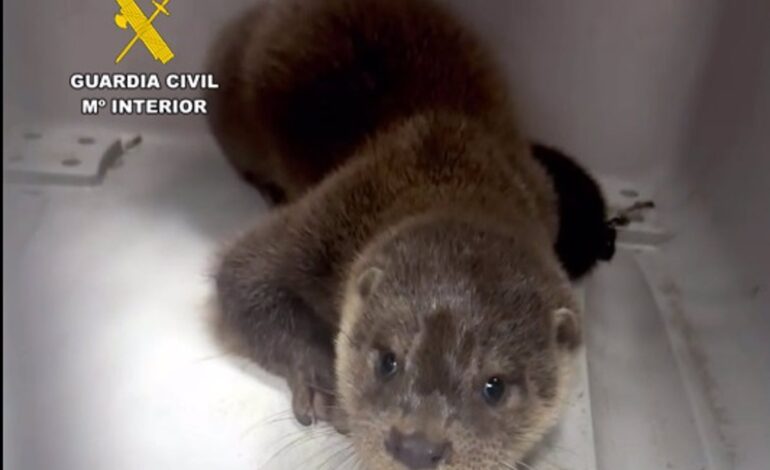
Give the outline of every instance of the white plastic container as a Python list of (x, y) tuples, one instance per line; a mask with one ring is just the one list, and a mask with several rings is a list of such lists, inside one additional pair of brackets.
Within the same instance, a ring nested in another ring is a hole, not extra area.
[[(133, 35), (114, 26), (118, 3), (107, 0), (35, 1), (7, 0), (3, 6), (4, 187), (3, 412), (4, 468), (11, 470), (353, 468), (347, 441), (322, 429), (306, 430), (292, 422), (286, 385), (244, 362), (222, 354), (206, 330), (211, 298), (210, 266), (219, 246), (258, 220), (267, 207), (257, 194), (238, 179), (219, 154), (201, 116), (121, 116), (81, 114), (81, 99), (127, 97), (199, 98), (199, 90), (114, 91), (72, 90), (69, 79), (75, 73), (174, 73), (197, 72), (215, 30), (250, 2), (171, 1), (153, 23), (176, 56), (165, 66), (138, 43), (117, 66), (113, 61)], [(585, 0), (452, 2), (490, 44), (506, 68), (530, 134), (573, 155), (600, 177), (614, 209), (651, 199), (657, 207), (621, 234), (621, 250), (585, 283), (586, 347), (570, 408), (561, 425), (529, 465), (538, 470), (766, 469), (770, 463), (770, 3), (766, 0)], [(148, 15), (155, 7), (148, 1), (136, 1)]]

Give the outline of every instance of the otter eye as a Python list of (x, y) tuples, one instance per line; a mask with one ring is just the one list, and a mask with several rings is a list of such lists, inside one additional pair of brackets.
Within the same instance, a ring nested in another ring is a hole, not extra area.
[(506, 389), (505, 384), (501, 378), (497, 377), (492, 377), (484, 384), (483, 393), (484, 398), (489, 405), (495, 405), (499, 403), (504, 395)]
[(384, 379), (390, 378), (397, 372), (398, 368), (398, 362), (396, 357), (394, 353), (390, 352), (384, 352), (380, 357), (379, 363), (377, 367), (377, 371), (379, 376)]

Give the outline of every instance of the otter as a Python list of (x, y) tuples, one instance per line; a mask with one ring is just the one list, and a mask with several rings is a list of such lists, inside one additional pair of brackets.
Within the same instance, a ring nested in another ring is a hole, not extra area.
[[(589, 224), (604, 225), (602, 195), (586, 172), (558, 164), (570, 160), (558, 152), (535, 152), (520, 130), (502, 74), (486, 50), (451, 12), (428, 0), (285, 0), (259, 4), (226, 26), (208, 61), (221, 89), (208, 91), (210, 126), (225, 155), (248, 180), (272, 198), (277, 207), (223, 251), (214, 275), (222, 328), (238, 339), (248, 356), (266, 370), (284, 377), (291, 390), (293, 415), (305, 426), (324, 419), (349, 435), (364, 466), (376, 469), (420, 469), (513, 468), (558, 420), (581, 339), (581, 315), (571, 282), (589, 271), (594, 262), (574, 257), (575, 245), (559, 245), (560, 237), (584, 239), (577, 215), (565, 226), (563, 211), (590, 204)], [(598, 259), (605, 240), (589, 239), (589, 251)], [(580, 187), (577, 204), (569, 203), (572, 186)]]

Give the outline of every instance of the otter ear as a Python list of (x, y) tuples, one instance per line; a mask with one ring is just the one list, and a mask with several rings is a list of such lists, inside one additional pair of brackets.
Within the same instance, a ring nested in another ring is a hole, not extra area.
[(571, 351), (576, 349), (581, 344), (581, 334), (579, 320), (576, 313), (572, 310), (563, 306), (555, 311), (554, 316), (555, 339), (558, 346)]
[(368, 267), (363, 273), (359, 275), (357, 282), (357, 287), (359, 295), (363, 298), (368, 298), (376, 288), (383, 276), (383, 271), (377, 267)]

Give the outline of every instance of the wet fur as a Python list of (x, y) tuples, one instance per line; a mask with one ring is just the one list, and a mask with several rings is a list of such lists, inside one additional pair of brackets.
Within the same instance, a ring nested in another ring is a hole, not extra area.
[[(452, 441), (453, 453), (441, 468), (498, 468), (521, 457), (557, 419), (574, 353), (580, 342), (580, 321), (567, 274), (554, 249), (566, 225), (559, 226), (561, 195), (546, 165), (537, 162), (517, 128), (504, 82), (482, 46), (449, 13), (425, 0), (284, 0), (255, 7), (226, 28), (209, 61), (222, 87), (210, 95), (212, 129), (228, 158), (248, 179), (281, 205), (223, 251), (215, 278), (223, 328), (236, 337), (258, 364), (289, 381), (296, 418), (305, 424), (326, 418), (350, 433), (362, 458), (370, 468), (400, 468), (382, 448), (382, 437), (390, 428), (415, 429)], [(374, 354), (383, 348), (398, 350), (409, 369), (401, 388), (380, 391), (371, 371)], [(521, 385), (522, 395), (495, 410), (479, 404), (478, 382), (500, 373)], [(361, 280), (371, 268), (384, 274), (363, 293)], [(409, 330), (388, 330), (388, 317), (397, 324), (414, 321)], [(444, 364), (439, 375), (431, 367)]]
[[(483, 48), (447, 12), (433, 8), (429, 2), (395, 0), (388, 5), (383, 2), (335, 0), (304, 2), (302, 11), (296, 11), (291, 0), (282, 4), (259, 4), (227, 25), (210, 54), (208, 68), (215, 72), (222, 89), (209, 91), (210, 125), (225, 154), (243, 178), (261, 190), (275, 204), (293, 201), (355, 154), (354, 149), (383, 128), (419, 112), (439, 109), (472, 115), (508, 136), (513, 145), (524, 145), (514, 124), (505, 82)], [(606, 212), (600, 188), (588, 173), (562, 151), (534, 142), (531, 149), (538, 162), (546, 169), (558, 194), (560, 234), (555, 248), (572, 280), (578, 280), (591, 271), (598, 261), (611, 258), (614, 247), (614, 233), (606, 227)]]
[[(579, 343), (579, 325), (568, 321), (562, 325), (569, 329), (561, 342), (558, 337), (557, 317), (550, 314), (570, 302), (569, 288), (553, 259), (517, 231), (471, 219), (466, 221), (431, 215), (421, 220), (412, 220), (397, 229), (400, 235), (383, 237), (370, 246), (353, 269), (343, 307), (341, 334), (337, 336), (338, 386), (344, 407), (353, 417), (350, 426), (369, 428), (358, 443), (372, 468), (396, 468), (380, 449), (391, 425), (405, 432), (419, 431), (435, 441), (449, 440), (453, 450), (445, 468), (504, 468), (503, 463), (513, 465), (553, 426), (563, 405), (572, 366), (571, 358)], [(499, 407), (489, 407), (479, 393), (488, 378), (502, 373), (510, 387), (521, 387)], [(384, 348), (394, 351), (405, 364), (404, 374), (383, 384), (374, 377), (379, 352)], [(374, 265), (384, 272), (375, 287), (362, 294), (356, 279)], [(404, 294), (415, 289), (420, 295)], [(465, 291), (465, 295), (446, 294)], [(384, 422), (382, 426), (366, 424)]]
[[(469, 324), (461, 328), (485, 340), (468, 349), (477, 358), (475, 364), (453, 364), (451, 374), (434, 376), (434, 380), (464, 379), (476, 382), (495, 372), (478, 369), (479, 364), (497, 364), (507, 372), (512, 359), (521, 367), (511, 373), (528, 373), (540, 392), (525, 404), (527, 420), (501, 417), (486, 424), (480, 419), (455, 418), (446, 437), (453, 440), (456, 452), (467, 446), (468, 454), (456, 453), (451, 468), (469, 468), (466, 461), (486, 448), (490, 459), (482, 468), (496, 468), (493, 458), (511, 460), (533, 445), (555, 420), (574, 348), (579, 344), (579, 330), (576, 326), (561, 345), (556, 339), (553, 311), (565, 307), (577, 312), (567, 278), (547, 241), (556, 238), (537, 217), (536, 206), (526, 203), (529, 190), (512, 176), (509, 160), (499, 153), (500, 144), (482, 129), (458, 116), (416, 116), (362, 148), (360, 157), (329, 177), (294, 204), (278, 209), (225, 252), (216, 280), (225, 325), (246, 339), (252, 358), (268, 370), (287, 378), (295, 396), (307, 393), (307, 387), (321, 391), (333, 389), (345, 413), (339, 426), (350, 430), (370, 468), (397, 468), (376, 451), (375, 441), (392, 426), (416, 426), (397, 417), (379, 420), (382, 426), (376, 433), (366, 433), (362, 418), (375, 410), (354, 397), (361, 386), (371, 387), (373, 342), (357, 341), (358, 334), (346, 331), (348, 323), (369, 331), (386, 331), (377, 324), (362, 319), (355, 295), (345, 295), (346, 285), (359, 277), (361, 267), (371, 262), (405, 285), (395, 291), (416, 290), (419, 300), (457, 298), (487, 309), (445, 307), (454, 315), (465, 315)], [(398, 256), (379, 251), (380, 241), (396, 238), (405, 252)], [(403, 399), (418, 400), (421, 395), (448, 385), (426, 383), (415, 393), (402, 392)], [(434, 364), (437, 349), (425, 348), (414, 363)], [(491, 330), (510, 331), (507, 341), (496, 342)], [(430, 367), (416, 365), (414, 376), (429, 378)], [(428, 317), (435, 312), (418, 305), (410, 312)], [(437, 238), (417, 236), (410, 227), (422, 227)], [(396, 296), (380, 291), (389, 284), (384, 281), (376, 291), (395, 302)], [(472, 387), (453, 406), (475, 397)], [(481, 425), (486, 440), (475, 434), (473, 422)], [(409, 334), (395, 335), (405, 345), (413, 341)], [(422, 264), (404, 265), (407, 259), (423, 259)], [(519, 433), (510, 433), (509, 422), (515, 422)], [(455, 335), (448, 331), (446, 341), (455, 343)], [(388, 338), (376, 345), (394, 347)], [(444, 423), (437, 419), (430, 426), (437, 429)], [(475, 282), (470, 290), (459, 282)]]
[(228, 26), (209, 56), (209, 69), (213, 70), (222, 88), (211, 91), (210, 122), (228, 157), (247, 179), (281, 188), (284, 198), (292, 200), (355, 154), (354, 150), (373, 134), (411, 115), (438, 110), (471, 115), (503, 133), (510, 133), (509, 142), (522, 144), (513, 121), (505, 81), (484, 49), (451, 15), (429, 1), (311, 0), (300, 3), (293, 0), (261, 3)]

